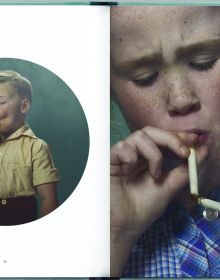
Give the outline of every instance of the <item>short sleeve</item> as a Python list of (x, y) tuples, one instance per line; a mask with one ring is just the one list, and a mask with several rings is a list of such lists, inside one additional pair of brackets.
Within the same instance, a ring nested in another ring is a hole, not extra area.
[(35, 186), (47, 183), (59, 181), (59, 177), (58, 172), (54, 165), (51, 153), (49, 148), (47, 144), (42, 140), (38, 139), (34, 144), (33, 149), (32, 161), (33, 175), (33, 185)]

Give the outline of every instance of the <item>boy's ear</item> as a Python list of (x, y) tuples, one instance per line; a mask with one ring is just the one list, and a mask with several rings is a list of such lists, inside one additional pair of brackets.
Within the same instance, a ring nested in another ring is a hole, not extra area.
[(28, 112), (30, 108), (30, 100), (28, 98), (24, 98), (21, 102), (21, 112), (24, 114)]

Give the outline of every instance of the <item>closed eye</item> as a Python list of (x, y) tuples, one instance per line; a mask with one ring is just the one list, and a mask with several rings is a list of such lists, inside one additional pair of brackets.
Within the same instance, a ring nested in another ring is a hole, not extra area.
[(215, 65), (218, 59), (219, 58), (215, 58), (215, 59), (204, 61), (206, 60), (202, 61), (203, 60), (199, 61), (192, 61), (190, 62), (190, 66), (194, 69), (200, 71), (207, 71), (212, 69)]
[(149, 87), (153, 85), (156, 81), (159, 75), (159, 73), (157, 72), (155, 72), (151, 74), (146, 77), (138, 79), (136, 79), (132, 80), (134, 84), (140, 87)]

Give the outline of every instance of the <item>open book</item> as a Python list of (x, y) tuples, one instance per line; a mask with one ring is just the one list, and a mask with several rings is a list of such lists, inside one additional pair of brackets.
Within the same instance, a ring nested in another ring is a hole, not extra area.
[[(150, 165), (142, 162), (155, 148), (151, 141), (153, 138), (165, 155), (166, 165), (162, 172), (169, 172), (187, 161), (187, 154), (174, 158), (167, 151), (167, 146), (173, 154), (179, 152), (170, 146), (178, 144), (169, 133), (180, 133), (177, 138), (186, 138), (185, 133), (195, 134), (192, 143), (198, 140), (198, 148), (209, 144), (216, 148), (213, 158), (220, 152), (217, 144), (209, 139), (218, 139), (218, 111), (213, 96), (217, 96), (220, 86), (215, 75), (210, 73), (215, 69), (219, 57), (218, 42), (200, 46), (194, 42), (194, 49), (180, 48), (174, 55), (167, 46), (176, 47), (175, 43), (184, 42), (186, 46), (190, 37), (199, 25), (188, 31), (188, 19), (183, 18), (182, 26), (175, 20), (172, 27), (183, 29), (183, 33), (172, 33), (164, 40), (166, 24), (150, 21), (146, 16), (149, 37), (145, 36), (142, 14), (138, 19), (140, 23), (138, 28), (132, 25), (132, 17), (137, 16), (137, 12), (131, 9), (137, 4), (140, 10), (147, 6), (153, 7), (152, 13), (161, 12), (165, 6), (171, 6), (175, 3), (162, 3), (155, 1), (133, 3), (129, 1), (110, 2), (45, 1), (33, 2), (16, 0), (0, 3), (1, 42), (0, 47), (0, 71), (11, 70), (20, 73), (32, 82), (33, 92), (33, 103), (26, 120), (38, 137), (46, 141), (52, 152), (54, 164), (58, 170), (60, 178), (57, 187), (58, 205), (57, 209), (33, 222), (12, 226), (0, 226), (0, 277), (110, 277), (110, 177), (109, 166), (111, 146), (126, 139), (128, 145), (132, 146), (133, 133), (145, 129), (151, 137), (145, 138), (148, 147), (135, 146), (137, 153), (137, 159), (141, 159), (141, 171), (142, 175)], [(166, 277), (187, 275), (181, 266), (182, 246), (168, 248), (166, 252), (160, 248), (174, 241), (168, 237), (168, 231), (164, 221), (163, 228), (157, 228), (157, 241), (151, 242), (145, 236), (146, 246), (151, 245), (152, 255), (145, 253), (145, 247), (137, 247), (130, 260), (130, 265), (124, 275), (121, 268), (113, 270), (113, 276), (143, 277), (147, 275), (151, 277)], [(157, 201), (152, 198), (154, 205), (164, 207), (145, 225), (150, 227), (169, 208), (168, 201), (173, 201), (173, 196), (167, 198), (166, 204), (161, 203), (167, 194), (162, 194)], [(193, 126), (193, 118), (205, 104), (212, 104), (198, 120), (207, 119), (206, 128)], [(193, 34), (193, 38), (204, 40), (204, 36), (213, 32), (218, 38), (219, 30), (209, 31), (204, 16), (199, 17), (204, 26), (203, 33), (198, 27), (198, 34)], [(126, 12), (127, 22), (116, 13), (127, 4), (131, 10)], [(219, 247), (215, 247), (208, 258), (214, 263), (213, 256), (219, 257)], [(34, 176), (30, 167), (25, 166), (22, 176)], [(205, 159), (205, 147), (201, 154), (198, 152), (199, 164)], [(175, 186), (182, 180), (186, 186), (188, 177), (181, 178), (181, 171)], [(2, 208), (10, 197), (0, 196)], [(151, 179), (156, 177), (156, 169), (151, 165)], [(168, 131), (165, 137), (157, 138), (157, 133), (164, 133), (163, 128)], [(208, 136), (211, 126), (217, 129), (213, 136)], [(207, 118), (211, 114), (217, 126)], [(132, 262), (133, 257), (137, 256), (136, 267)], [(150, 160), (154, 161), (158, 153), (154, 153)], [(142, 202), (152, 194), (144, 194)], [(189, 197), (189, 188), (182, 188)], [(203, 104), (197, 97), (198, 88)], [(42, 207), (39, 194), (38, 209)], [(0, 195), (2, 191), (4, 183), (0, 183)], [(184, 2), (196, 6), (197, 2)], [(159, 31), (150, 33), (160, 25)], [(1, 98), (0, 100), (0, 125), (1, 123)], [(140, 262), (141, 254), (146, 263)], [(207, 247), (208, 237), (204, 234)], [(176, 12), (174, 8), (170, 20)], [(202, 271), (200, 276), (208, 276)], [(154, 267), (157, 262), (157, 275)], [(154, 127), (162, 129), (155, 132)], [(178, 76), (180, 67), (182, 76)], [(184, 91), (184, 96), (177, 94)], [(152, 258), (159, 254), (159, 259)], [(173, 264), (178, 264), (168, 271)], [(181, 68), (183, 60), (185, 69)], [(203, 164), (201, 169), (207, 171)], [(184, 4), (181, 0), (177, 4)], [(205, 50), (212, 49), (211, 53)]]
[(11, 5), (0, 3), (0, 24), (2, 28), (2, 43), (0, 49), (0, 70), (12, 70), (20, 73), (32, 82), (33, 92), (33, 102), (27, 121), (37, 136), (47, 142), (51, 149), (55, 165), (59, 171), (60, 179), (57, 188), (59, 207), (48, 215), (33, 222), (15, 226), (0, 226), (1, 243), (0, 263), (1, 277), (77, 277), (108, 276), (109, 270), (109, 154), (109, 7), (103, 7), (63, 3), (49, 2), (45, 4), (24, 2), (20, 5), (14, 1)]

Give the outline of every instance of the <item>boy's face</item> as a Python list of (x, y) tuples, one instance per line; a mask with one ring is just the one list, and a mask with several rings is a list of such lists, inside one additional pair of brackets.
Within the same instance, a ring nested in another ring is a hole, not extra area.
[(24, 108), (24, 98), (22, 101), (21, 99), (17, 93), (15, 92), (15, 88), (11, 85), (9, 83), (5, 82), (6, 83), (0, 83), (0, 134), (2, 134), (6, 137), (7, 137), (21, 126), (23, 125), (25, 118), (25, 113), (27, 112)]
[(210, 179), (219, 174), (220, 162), (220, 44), (220, 8), (216, 7), (157, 7), (118, 7), (112, 9), (111, 18), (111, 84), (112, 92), (120, 105), (132, 130), (139, 129), (147, 125), (153, 126), (173, 131), (190, 131), (198, 133), (208, 147), (209, 155), (205, 164), (204, 173), (209, 174)]

